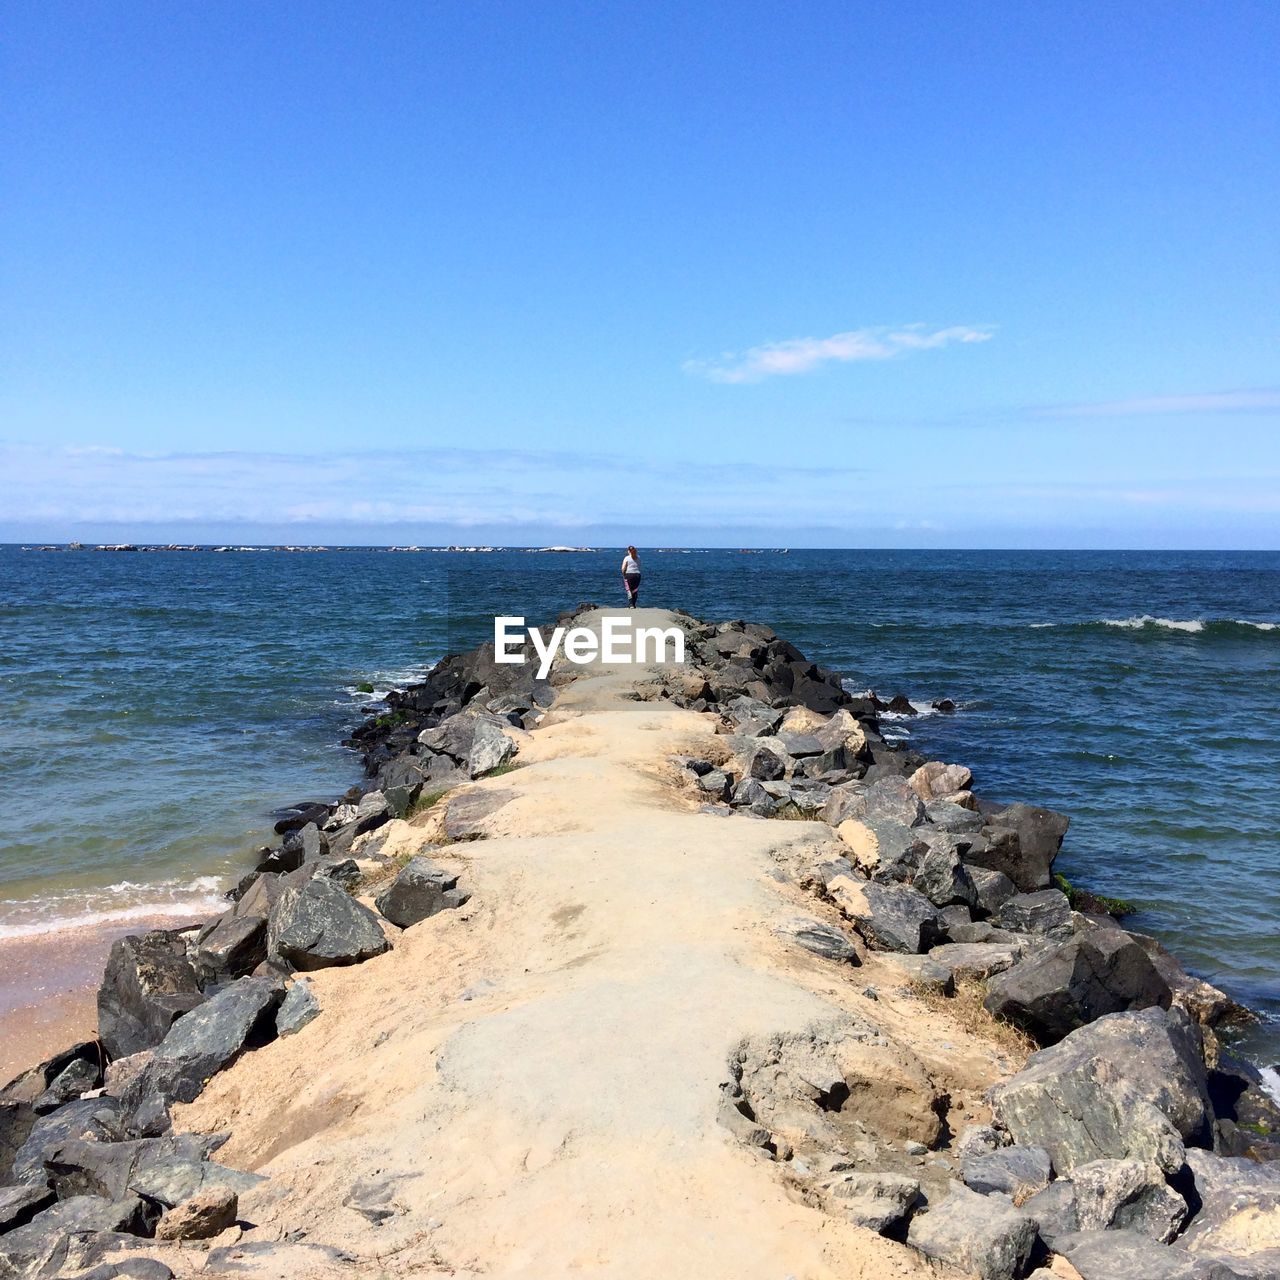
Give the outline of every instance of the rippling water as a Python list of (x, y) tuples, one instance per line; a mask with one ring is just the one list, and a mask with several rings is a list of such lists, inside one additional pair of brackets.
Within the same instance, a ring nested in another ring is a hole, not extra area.
[[(970, 764), (983, 795), (1059, 806), (1074, 818), (1059, 868), (1076, 881), (1141, 904), (1132, 926), (1158, 934), (1195, 970), (1280, 1020), (1280, 553), (804, 552), (783, 555), (704, 552), (645, 553), (642, 602), (684, 608), (703, 617), (762, 619), (860, 687), (959, 702), (959, 714), (897, 721), (921, 751)], [(574, 555), (398, 553), (362, 550), (320, 553), (42, 553), (0, 548), (0, 781), (6, 801), (0, 832), (0, 939), (95, 915), (126, 918), (164, 903), (207, 903), (269, 835), (273, 807), (310, 795), (328, 799), (356, 779), (356, 761), (337, 744), (373, 696), (356, 692), (364, 681), (381, 690), (414, 677), (444, 652), (489, 638), (495, 612), (541, 620), (582, 600), (622, 604), (615, 551)], [(1265, 1027), (1254, 1040), (1263, 1057), (1280, 1057), (1280, 1033)]]

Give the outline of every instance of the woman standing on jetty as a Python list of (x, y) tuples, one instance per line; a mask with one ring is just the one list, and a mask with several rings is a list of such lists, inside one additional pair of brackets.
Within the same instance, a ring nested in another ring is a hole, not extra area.
[(636, 608), (641, 576), (638, 554), (635, 546), (628, 546), (627, 553), (622, 562), (621, 570), (629, 600), (629, 608)]

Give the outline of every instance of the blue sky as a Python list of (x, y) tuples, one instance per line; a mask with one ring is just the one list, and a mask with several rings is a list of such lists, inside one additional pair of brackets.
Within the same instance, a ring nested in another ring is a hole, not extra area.
[(1267, 2), (703, 4), (18, 3), (0, 15), (7, 121), (0, 139), (0, 539), (148, 538), (322, 541), (616, 541), (855, 546), (1280, 546), (1280, 96), (1274, 91), (1280, 8)]

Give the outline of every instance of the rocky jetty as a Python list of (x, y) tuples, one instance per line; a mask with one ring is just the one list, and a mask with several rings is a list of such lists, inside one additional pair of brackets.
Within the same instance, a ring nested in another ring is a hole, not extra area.
[[(884, 740), (879, 698), (856, 694), (764, 625), (660, 615), (687, 633), (685, 664), (632, 668), (497, 664), (491, 645), (448, 658), (352, 734), (367, 779), (336, 803), (302, 801), (281, 811), (273, 844), (203, 926), (126, 938), (114, 944), (99, 993), (99, 1038), (70, 1047), (0, 1089), (0, 1277), (53, 1276), (525, 1274), (584, 1269), (615, 1275), (1083, 1277), (1254, 1280), (1280, 1275), (1280, 1109), (1218, 1037), (1236, 1008), (1151, 940), (1107, 916), (1076, 909), (1053, 877), (1068, 818), (1035, 805), (989, 803), (964, 765), (927, 759)], [(599, 619), (588, 605), (558, 621)]]

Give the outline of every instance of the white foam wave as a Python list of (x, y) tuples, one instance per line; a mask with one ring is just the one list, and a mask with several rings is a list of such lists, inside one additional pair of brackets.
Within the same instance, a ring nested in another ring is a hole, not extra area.
[(1193, 634), (1203, 632), (1205, 625), (1204, 621), (1199, 619), (1184, 620), (1163, 618), (1150, 615), (1141, 615), (1122, 619), (1102, 619), (1103, 625), (1128, 629), (1139, 629), (1147, 627), (1158, 627)]
[(37, 899), (0, 900), (0, 942), (39, 937), (55, 933), (89, 929), (155, 919), (197, 918), (224, 909), (227, 904), (221, 892), (223, 881), (215, 876), (201, 876), (189, 881), (169, 881), (150, 884), (121, 881), (100, 889), (79, 893), (66, 892)]
[(1235, 619), (1236, 625), (1244, 626), (1263, 631), (1269, 631), (1280, 629), (1280, 623), (1255, 621), (1244, 619)]
[(1280, 1104), (1280, 1071), (1271, 1066), (1262, 1066), (1259, 1070), (1263, 1085), (1274, 1101)]

